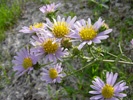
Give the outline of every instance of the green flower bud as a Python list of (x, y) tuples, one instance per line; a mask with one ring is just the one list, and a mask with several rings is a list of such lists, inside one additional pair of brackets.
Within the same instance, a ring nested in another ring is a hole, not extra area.
[(103, 24), (99, 30), (99, 32), (105, 31), (105, 30), (109, 29), (108, 25), (105, 23), (103, 23)]
[(72, 51), (72, 54), (75, 55), (79, 55), (80, 53), (80, 49), (79, 51), (77, 47), (74, 47)]
[(71, 43), (70, 38), (63, 38), (61, 42), (61, 46), (68, 49), (72, 48), (72, 41)]

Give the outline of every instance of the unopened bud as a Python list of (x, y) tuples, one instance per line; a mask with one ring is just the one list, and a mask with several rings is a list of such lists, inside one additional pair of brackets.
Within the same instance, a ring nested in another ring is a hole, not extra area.
[(105, 23), (103, 23), (103, 24), (99, 30), (99, 32), (105, 31), (105, 30), (109, 29), (108, 25)]
[(72, 48), (72, 41), (71, 43), (70, 38), (63, 38), (61, 41), (61, 46), (68, 49)]
[(72, 53), (74, 55), (79, 55), (80, 54), (80, 50), (76, 47), (74, 47)]
[(40, 69), (40, 66), (38, 62), (34, 65), (33, 64), (33, 68), (36, 70)]

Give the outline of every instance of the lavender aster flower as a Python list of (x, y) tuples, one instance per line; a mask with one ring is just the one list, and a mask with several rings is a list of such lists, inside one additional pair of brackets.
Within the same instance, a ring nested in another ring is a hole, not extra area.
[(43, 68), (42, 76), (41, 79), (42, 81), (46, 81), (46, 83), (57, 83), (55, 82), (60, 83), (61, 82), (61, 78), (65, 76), (65, 74), (60, 72), (62, 72), (61, 64), (60, 63), (55, 65), (54, 66), (54, 67), (49, 69), (49, 70)]
[(106, 75), (106, 84), (98, 77), (94, 79), (96, 80), (92, 81), (93, 85), (91, 85), (91, 89), (92, 88), (95, 90), (93, 91), (88, 92), (91, 94), (95, 94), (97, 96), (93, 96), (89, 99), (92, 100), (120, 100), (117, 98), (122, 98), (128, 95), (124, 94), (125, 93), (120, 93), (128, 88), (128, 86), (126, 86), (126, 82), (121, 81), (115, 84), (118, 74), (117, 73), (113, 74), (111, 71), (111, 73), (107, 72)]
[(59, 38), (63, 38), (70, 34), (72, 31), (73, 25), (76, 20), (76, 16), (71, 19), (70, 15), (66, 20), (65, 22), (65, 18), (60, 18), (62, 17), (58, 16), (56, 21), (56, 19), (53, 19), (54, 22), (52, 22), (48, 19), (46, 19), (47, 23), (47, 26), (50, 30), (54, 37)]
[(60, 3), (57, 4), (53, 3), (45, 6), (43, 6), (39, 8), (42, 13), (49, 13), (54, 12), (58, 9), (57, 8), (62, 4)]
[(35, 65), (37, 63), (38, 59), (38, 57), (34, 56), (36, 55), (30, 54), (30, 52), (26, 49), (24, 48), (22, 49), (18, 52), (17, 51), (17, 56), (14, 56), (14, 60), (12, 61), (14, 65), (13, 68), (14, 71), (18, 71), (17, 72), (16, 74), (20, 76), (24, 74), (26, 72), (31, 73), (29, 72), (33, 70), (33, 65)]
[(63, 51), (60, 45), (59, 41), (58, 41), (53, 37), (49, 36), (51, 35), (46, 35), (47, 33), (45, 34), (44, 32), (43, 34), (41, 33), (36, 36), (32, 36), (31, 44), (36, 47), (34, 48), (32, 48), (32, 52), (36, 53), (34, 54), (41, 57), (43, 56), (44, 57), (45, 55), (45, 61), (43, 62), (47, 63), (48, 61), (52, 62), (56, 62), (57, 60), (61, 60), (63, 59), (61, 58), (67, 54), (66, 50)]
[(28, 26), (30, 27), (25, 26), (21, 28), (23, 29), (19, 30), (19, 32), (26, 33), (35, 33), (39, 31), (40, 31), (40, 30), (45, 28), (45, 24), (43, 23), (37, 23), (33, 25)]
[(80, 49), (86, 44), (90, 45), (93, 43), (91, 42), (97, 43), (101, 43), (101, 40), (107, 39), (109, 37), (108, 35), (112, 30), (113, 29), (108, 29), (102, 32), (98, 33), (99, 29), (104, 23), (104, 22), (100, 17), (97, 22), (95, 22), (93, 26), (91, 23), (90, 17), (89, 19), (88, 17), (88, 21), (86, 21), (83, 19), (79, 21), (76, 22), (74, 26), (75, 28), (74, 32), (68, 36), (71, 38), (74, 38), (82, 42), (79, 46), (78, 49)]

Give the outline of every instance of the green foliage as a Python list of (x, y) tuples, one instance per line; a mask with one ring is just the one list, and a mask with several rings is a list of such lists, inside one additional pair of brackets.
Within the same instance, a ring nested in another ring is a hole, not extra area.
[(0, 4), (0, 30), (1, 28), (0, 33), (0, 40), (3, 40), (5, 36), (4, 37), (4, 32), (8, 29), (10, 29), (8, 28), (14, 24), (16, 23), (14, 22), (16, 22), (18, 17), (19, 17), (21, 13), (21, 9), (20, 2), (19, 2), (15, 0), (14, 2), (8, 1), (10, 0), (2, 0)]
[(68, 17), (69, 16), (73, 17), (76, 16), (76, 13), (75, 13), (71, 11), (69, 12), (64, 13), (64, 16)]
[(48, 4), (52, 3), (51, 2), (50, 0), (31, 0), (37, 2), (37, 3), (41, 3), (45, 5)]

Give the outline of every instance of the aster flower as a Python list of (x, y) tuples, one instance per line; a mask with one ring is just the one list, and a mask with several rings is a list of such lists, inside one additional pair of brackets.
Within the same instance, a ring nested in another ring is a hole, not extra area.
[(96, 80), (92, 81), (93, 85), (91, 85), (91, 89), (92, 88), (95, 90), (93, 91), (88, 92), (91, 94), (95, 94), (97, 96), (93, 96), (89, 99), (92, 100), (120, 100), (117, 98), (122, 98), (128, 95), (124, 94), (125, 93), (120, 93), (128, 88), (128, 86), (126, 86), (126, 82), (122, 81), (119, 82), (115, 84), (118, 74), (117, 73), (113, 74), (111, 71), (111, 73), (107, 72), (106, 75), (106, 83), (105, 83), (98, 77), (94, 79)]
[(133, 40), (132, 38), (131, 43), (133, 46)]
[(88, 17), (88, 21), (86, 21), (83, 19), (79, 21), (77, 21), (74, 25), (75, 29), (73, 33), (69, 35), (70, 38), (74, 38), (79, 41), (81, 41), (81, 43), (78, 47), (79, 50), (83, 48), (82, 47), (86, 44), (90, 45), (93, 43), (91, 42), (97, 43), (101, 43), (101, 40), (107, 39), (109, 37), (108, 35), (112, 30), (113, 29), (108, 29), (104, 31), (99, 33), (100, 32), (98, 32), (100, 28), (104, 23), (104, 22), (100, 17), (97, 22), (95, 22), (93, 26), (91, 23), (91, 19), (89, 18)]
[(20, 76), (24, 74), (26, 72), (30, 73), (30, 70), (31, 72), (34, 68), (32, 67), (37, 63), (38, 59), (38, 57), (34, 56), (36, 55), (31, 54), (29, 50), (24, 48), (22, 49), (18, 52), (17, 51), (17, 56), (14, 56), (14, 60), (12, 61), (13, 65), (14, 63), (13, 70), (18, 72), (16, 72), (16, 75)]
[(61, 18), (60, 16), (57, 16), (57, 19), (53, 19), (54, 22), (51, 22), (48, 18), (46, 19), (47, 23), (47, 27), (51, 30), (50, 31), (53, 35), (55, 37), (59, 39), (63, 38), (70, 34), (72, 31), (73, 25), (76, 20), (76, 16), (71, 19), (71, 16), (69, 16), (65, 21), (65, 18)]
[(42, 13), (49, 13), (54, 12), (58, 9), (57, 8), (62, 4), (60, 3), (57, 4), (54, 3), (50, 4), (43, 6), (39, 8)]
[(41, 34), (43, 33), (39, 34), (36, 36), (32, 36), (32, 39), (30, 43), (35, 47), (33, 49), (32, 47), (32, 52), (36, 53), (34, 54), (36, 55), (42, 57), (40, 56), (45, 56), (45, 61), (43, 61), (47, 63), (48, 61), (52, 62), (56, 62), (58, 60), (62, 60), (62, 57), (66, 55), (67, 54), (66, 50), (63, 51), (60, 45), (60, 42), (58, 41), (53, 37), (49, 35), (45, 35), (48, 33), (45, 33)]
[(23, 29), (19, 30), (19, 32), (26, 33), (35, 33), (39, 31), (40, 31), (40, 30), (45, 28), (45, 24), (43, 23), (36, 23), (33, 25), (28, 26), (30, 27), (25, 26), (21, 28)]
[(43, 68), (42, 76), (41, 79), (42, 81), (46, 81), (46, 83), (57, 83), (55, 82), (60, 83), (61, 82), (61, 78), (65, 76), (65, 74), (64, 73), (60, 73), (62, 72), (61, 63), (55, 65), (51, 65), (55, 67), (53, 67), (48, 70)]

